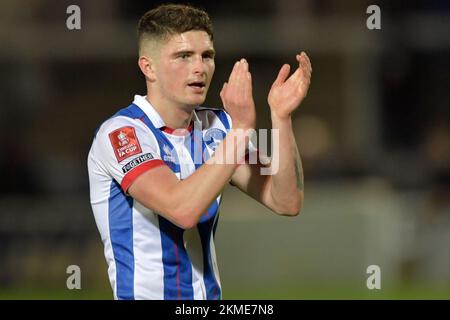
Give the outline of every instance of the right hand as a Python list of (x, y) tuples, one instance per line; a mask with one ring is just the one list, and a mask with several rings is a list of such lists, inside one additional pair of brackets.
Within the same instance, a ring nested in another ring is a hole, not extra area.
[(225, 82), (221, 91), (220, 94), (226, 112), (231, 116), (233, 124), (233, 129), (241, 128), (242, 129), (254, 129), (256, 124), (256, 117), (255, 106), (252, 93), (252, 80), (247, 61), (244, 59), (239, 60), (241, 61), (236, 62), (230, 75), (228, 82)]

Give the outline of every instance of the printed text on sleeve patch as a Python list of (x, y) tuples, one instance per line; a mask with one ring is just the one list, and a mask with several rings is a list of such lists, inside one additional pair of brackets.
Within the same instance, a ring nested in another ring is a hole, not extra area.
[(153, 155), (149, 153), (145, 154), (144, 154), (135, 158), (129, 162), (124, 166), (122, 168), (123, 173), (125, 174), (133, 169), (143, 163), (151, 160), (154, 159)]
[(130, 127), (126, 126), (128, 127), (123, 127), (116, 130), (110, 133), (109, 136), (116, 157), (119, 163), (125, 159), (131, 156), (141, 153), (142, 151), (141, 147), (138, 140), (134, 127)]

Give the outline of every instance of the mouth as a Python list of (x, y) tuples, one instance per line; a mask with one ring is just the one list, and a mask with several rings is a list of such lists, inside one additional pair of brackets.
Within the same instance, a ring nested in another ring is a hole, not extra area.
[(187, 85), (190, 87), (196, 89), (203, 89), (205, 86), (205, 82), (201, 81), (194, 81), (196, 82), (192, 82)]

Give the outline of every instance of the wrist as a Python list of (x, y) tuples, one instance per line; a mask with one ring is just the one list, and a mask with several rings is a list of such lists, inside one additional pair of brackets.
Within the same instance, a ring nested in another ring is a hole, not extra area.
[(253, 130), (248, 130), (238, 129), (232, 128), (227, 134), (225, 138), (216, 149), (214, 152), (214, 156), (210, 158), (206, 161), (206, 164), (221, 164), (232, 165), (236, 166), (240, 163), (242, 158), (245, 157), (246, 151), (248, 147), (250, 139), (250, 133)]
[(283, 115), (281, 116), (276, 113), (273, 111), (271, 111), (271, 116), (272, 122), (283, 123), (290, 123), (292, 121), (291, 114)]
[(233, 121), (233, 128), (231, 129), (237, 129), (246, 131), (249, 130), (254, 130), (256, 128), (256, 124), (254, 123), (245, 123), (237, 122)]

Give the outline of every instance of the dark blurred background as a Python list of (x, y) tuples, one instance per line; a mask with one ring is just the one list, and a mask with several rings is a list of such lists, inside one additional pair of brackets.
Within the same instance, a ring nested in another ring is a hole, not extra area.
[[(314, 69), (312, 84), (307, 98), (294, 116), (294, 127), (305, 170), (305, 206), (300, 216), (293, 219), (277, 217), (232, 187), (226, 188), (216, 241), (224, 298), (289, 298), (450, 298), (450, 2), (446, 0), (372, 1), (291, 0), (209, 1), (189, 1), (207, 10), (215, 23), (216, 73), (205, 105), (220, 107), (219, 89), (228, 76), (234, 61), (242, 57), (248, 58), (253, 76), (259, 128), (271, 128), (266, 96), (283, 62), (295, 66), (295, 54), (302, 50), (308, 53)], [(95, 130), (103, 120), (131, 102), (134, 94), (145, 94), (145, 82), (137, 66), (136, 25), (139, 17), (149, 9), (162, 2), (113, 0), (79, 1), (36, 0), (24, 1), (3, 0), (0, 4), (0, 141), (0, 298), (112, 298), (101, 242), (90, 207), (86, 159)], [(370, 291), (366, 286), (366, 267), (379, 264), (382, 274), (382, 289)], [(82, 273), (82, 290), (66, 289), (66, 268), (70, 265), (79, 265)], [(68, 30), (66, 9), (71, 3), (81, 7), (81, 30)], [(366, 9), (371, 3), (381, 7), (381, 30), (368, 30)]]

